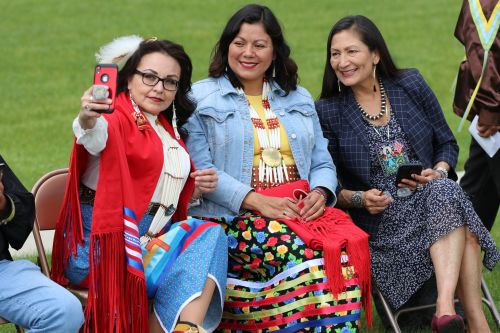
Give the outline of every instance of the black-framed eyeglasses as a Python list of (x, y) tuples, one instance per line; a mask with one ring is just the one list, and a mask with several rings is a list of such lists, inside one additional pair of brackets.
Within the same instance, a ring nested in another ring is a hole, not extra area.
[(178, 87), (179, 81), (168, 77), (162, 79), (154, 74), (140, 71), (136, 69), (135, 73), (142, 76), (142, 82), (146, 85), (150, 86), (154, 86), (160, 81), (161, 81), (165, 90), (172, 91), (176, 91)]

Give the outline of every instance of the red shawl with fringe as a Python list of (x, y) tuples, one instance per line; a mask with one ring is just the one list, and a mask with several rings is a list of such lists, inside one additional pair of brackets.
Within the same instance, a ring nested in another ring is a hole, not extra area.
[[(115, 111), (111, 114), (103, 114), (108, 123), (108, 137), (105, 149), (100, 153), (99, 175), (93, 212), (90, 240), (89, 294), (85, 312), (84, 332), (110, 333), (115, 332), (148, 332), (148, 303), (142, 262), (142, 258), (131, 256), (132, 250), (138, 243), (137, 227), (151, 199), (163, 166), (163, 153), (161, 140), (149, 124), (140, 130), (135, 121), (134, 112), (128, 94), (122, 93), (117, 97)], [(81, 176), (86, 167), (88, 154), (83, 146), (74, 143), (64, 201), (56, 227), (53, 250), (51, 278), (62, 285), (69, 285), (63, 273), (70, 257), (76, 254), (77, 245), (83, 245), (83, 234), (78, 190)], [(186, 219), (188, 203), (194, 189), (194, 181), (189, 177), (179, 200), (178, 207), (171, 220), (178, 221)], [(163, 112), (158, 119), (167, 131), (175, 138), (174, 130)], [(179, 141), (182, 146), (187, 150), (183, 142)], [(141, 253), (140, 247), (136, 250)]]
[[(342, 273), (341, 253), (344, 248), (348, 256), (349, 264), (354, 267), (355, 275), (361, 288), (362, 302), (366, 314), (366, 318), (369, 328), (372, 324), (371, 305), (371, 281), (370, 258), (368, 239), (369, 235), (355, 225), (348, 214), (339, 209), (326, 207), (325, 213), (317, 219), (307, 222), (297, 218), (279, 220), (288, 226), (311, 248), (315, 250), (322, 250), (324, 254), (325, 270), (329, 287), (334, 297), (345, 290), (345, 280)], [(308, 193), (310, 189), (307, 180), (300, 180), (264, 190), (256, 190), (260, 194), (277, 197), (287, 197), (300, 204), (300, 194), (297, 190)]]

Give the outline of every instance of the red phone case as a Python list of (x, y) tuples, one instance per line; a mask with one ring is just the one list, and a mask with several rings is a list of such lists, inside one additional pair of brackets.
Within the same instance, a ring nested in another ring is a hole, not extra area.
[(118, 66), (115, 64), (96, 64), (94, 72), (94, 78), (93, 85), (104, 85), (108, 87), (109, 94), (108, 98), (112, 99), (112, 104), (110, 105), (108, 110), (103, 110), (100, 112), (107, 113), (112, 113), (115, 107), (116, 91), (118, 70)]

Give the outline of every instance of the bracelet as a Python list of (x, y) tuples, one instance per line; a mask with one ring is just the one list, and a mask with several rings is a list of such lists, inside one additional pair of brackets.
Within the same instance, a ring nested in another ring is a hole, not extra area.
[(201, 205), (203, 201), (203, 198), (201, 194), (200, 196), (195, 198), (196, 197), (191, 197), (190, 201), (189, 202), (189, 207), (192, 207)]
[(315, 192), (320, 194), (324, 198), (325, 202), (325, 204), (328, 200), (328, 196), (326, 190), (322, 189), (324, 188), (319, 187), (315, 187), (311, 192)]
[(362, 199), (362, 191), (355, 191), (351, 198), (351, 204), (353, 208), (362, 208), (364, 207), (364, 203)]
[(432, 170), (434, 170), (441, 174), (441, 178), (448, 178), (448, 170), (444, 169), (446, 168), (441, 167), (437, 167)]

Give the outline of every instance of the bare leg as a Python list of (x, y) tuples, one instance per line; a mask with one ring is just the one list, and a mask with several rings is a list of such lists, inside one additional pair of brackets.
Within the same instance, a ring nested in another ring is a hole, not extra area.
[(158, 319), (155, 314), (154, 311), (151, 311), (149, 315), (149, 332), (152, 333), (162, 333), (164, 332), (160, 324)]
[(430, 248), (430, 253), (435, 270), (438, 295), (436, 306), (436, 316), (440, 317), (444, 315), (455, 315), (454, 300), (455, 290), (457, 285), (465, 246), (465, 228), (461, 227), (454, 230), (447, 235), (435, 242)]
[[(179, 318), (179, 321), (184, 321), (192, 323), (197, 325), (201, 327), (212, 298), (216, 286), (215, 282), (211, 278), (207, 278), (205, 285), (200, 296), (189, 303), (182, 311)], [(153, 310), (149, 317), (149, 329), (150, 333), (162, 333), (164, 332), (160, 324), (158, 319)]]
[(467, 333), (486, 333), (491, 332), (484, 314), (481, 298), (481, 250), (475, 235), (466, 228), (466, 240), (458, 284), (458, 294), (465, 311), (469, 329)]
[(210, 303), (216, 286), (215, 282), (211, 279), (207, 277), (206, 283), (202, 291), (202, 294), (187, 305), (180, 314), (179, 321), (187, 321), (200, 326), (202, 325), (204, 319)]

